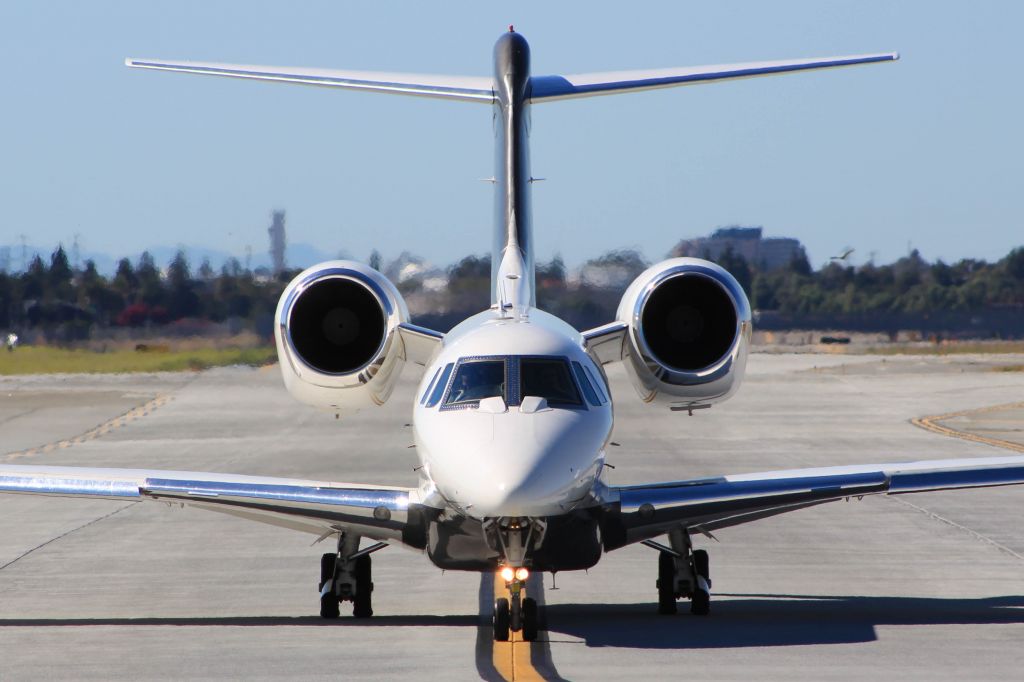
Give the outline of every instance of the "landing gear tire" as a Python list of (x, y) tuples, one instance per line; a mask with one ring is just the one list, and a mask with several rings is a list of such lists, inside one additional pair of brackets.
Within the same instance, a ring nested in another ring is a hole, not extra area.
[(523, 600), (522, 607), (522, 639), (525, 641), (535, 641), (537, 637), (539, 628), (538, 613), (538, 607), (535, 599), (527, 597)]
[(658, 605), (658, 613), (662, 615), (673, 615), (677, 613), (677, 608), (675, 590), (675, 566), (673, 556), (666, 552), (659, 552), (659, 568), (657, 584), (659, 600)]
[[(340, 613), (339, 602), (333, 589), (320, 597), (320, 614), (322, 618), (329, 619), (334, 619), (338, 618)], [(335, 553), (324, 553), (321, 559), (321, 573), (320, 582), (318, 587), (321, 592), (325, 584), (334, 578), (337, 557)]]
[(710, 587), (711, 581), (709, 567), (709, 557), (706, 550), (693, 550), (693, 564), (695, 573), (705, 578)]
[[(702, 578), (709, 589), (711, 584), (708, 553), (704, 550), (694, 550), (692, 554), (693, 567), (698, 579)], [(695, 590), (691, 603), (691, 614), (705, 616), (709, 614), (710, 610), (710, 593), (700, 585)]]
[(494, 641), (508, 641), (510, 633), (511, 615), (510, 604), (508, 598), (500, 598), (495, 601), (493, 620)]
[(367, 554), (356, 559), (354, 572), (356, 583), (356, 589), (353, 604), (353, 617), (358, 618), (368, 618), (373, 615), (372, 604), (372, 593), (373, 589), (371, 557)]
[(694, 615), (705, 616), (709, 614), (710, 610), (710, 595), (708, 592), (698, 588), (694, 593), (691, 602), (691, 613)]

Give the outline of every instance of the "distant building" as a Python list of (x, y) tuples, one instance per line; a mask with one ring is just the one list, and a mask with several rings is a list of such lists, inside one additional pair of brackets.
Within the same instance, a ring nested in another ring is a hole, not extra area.
[(276, 210), (272, 212), (272, 224), (268, 229), (270, 241), (269, 256), (270, 254), (272, 273), (275, 277), (279, 275), (285, 270), (286, 264), (285, 258), (286, 248), (285, 221), (285, 211), (281, 210)]
[(796, 258), (806, 257), (803, 247), (797, 239), (789, 238), (763, 238), (763, 227), (728, 226), (719, 228), (710, 236), (680, 241), (670, 252), (670, 256), (675, 257), (683, 256), (700, 258), (719, 259), (729, 249), (743, 258), (749, 263), (763, 270), (771, 270), (784, 267)]

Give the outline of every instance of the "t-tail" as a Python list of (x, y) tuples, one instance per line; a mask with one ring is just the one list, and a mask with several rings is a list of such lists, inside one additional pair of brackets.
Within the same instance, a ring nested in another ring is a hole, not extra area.
[(533, 181), (530, 170), (528, 136), (529, 106), (534, 103), (664, 88), (776, 74), (897, 60), (897, 52), (848, 56), (571, 75), (530, 76), (530, 48), (524, 37), (511, 28), (495, 42), (493, 78), (333, 70), (129, 58), (125, 63), (131, 67), (293, 83), (491, 104), (495, 109), (495, 219), (492, 250), (491, 306), (511, 309), (536, 305), (534, 246), (532, 230), (530, 188)]

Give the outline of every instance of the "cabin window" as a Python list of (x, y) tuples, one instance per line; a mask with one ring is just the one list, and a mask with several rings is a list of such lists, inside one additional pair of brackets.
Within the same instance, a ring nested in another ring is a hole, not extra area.
[(559, 358), (522, 358), (520, 364), (520, 395), (545, 398), (549, 406), (581, 406), (582, 402), (579, 393), (570, 373), (567, 361)]

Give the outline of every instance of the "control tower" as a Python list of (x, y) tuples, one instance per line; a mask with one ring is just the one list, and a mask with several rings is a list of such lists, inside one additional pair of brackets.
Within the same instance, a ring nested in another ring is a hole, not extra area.
[(272, 212), (272, 225), (268, 228), (268, 232), (270, 239), (270, 247), (269, 252), (272, 268), (272, 272), (275, 277), (281, 274), (284, 270), (286, 266), (285, 259), (286, 245), (285, 226), (285, 210), (276, 210)]

